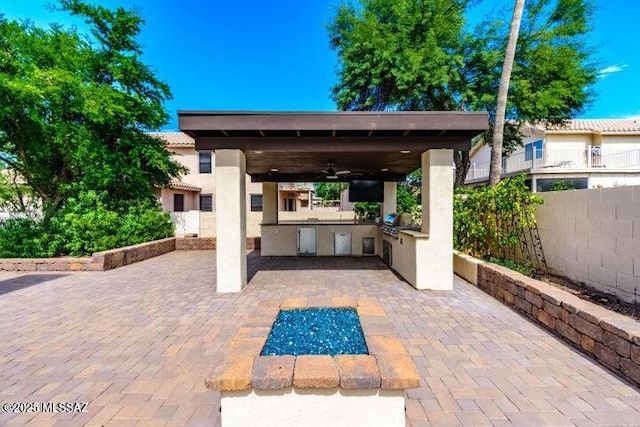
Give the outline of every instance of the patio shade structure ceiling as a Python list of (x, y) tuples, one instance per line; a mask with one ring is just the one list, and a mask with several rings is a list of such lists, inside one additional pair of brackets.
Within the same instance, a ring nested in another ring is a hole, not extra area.
[(323, 171), (332, 161), (334, 170), (349, 170), (350, 174), (339, 175), (341, 180), (362, 179), (389, 181), (403, 181), (407, 175), (421, 166), (421, 153), (430, 149), (442, 149), (469, 150), (472, 138), (488, 129), (488, 115), (483, 112), (421, 112), (413, 111), (391, 112), (260, 112), (207, 111), (178, 111), (180, 130), (195, 138), (195, 150), (239, 149), (246, 153), (246, 171), (254, 182), (312, 182), (331, 181)]

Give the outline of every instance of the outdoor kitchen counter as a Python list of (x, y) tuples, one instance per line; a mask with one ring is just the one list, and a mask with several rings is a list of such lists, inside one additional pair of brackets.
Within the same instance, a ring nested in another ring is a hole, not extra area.
[[(366, 255), (379, 255), (378, 245), (380, 238), (378, 224), (374, 223), (364, 224), (358, 224), (346, 222), (296, 221), (296, 222), (273, 224), (261, 224), (261, 255), (266, 256), (296, 256), (302, 254), (306, 255), (329, 256), (336, 256), (336, 235), (340, 235), (344, 238), (344, 233), (351, 233), (346, 237), (349, 241), (351, 249), (349, 255), (357, 256)], [(315, 241), (311, 250), (301, 251), (301, 243), (300, 239), (301, 233)], [(373, 254), (362, 250), (366, 239), (367, 243), (373, 246)]]

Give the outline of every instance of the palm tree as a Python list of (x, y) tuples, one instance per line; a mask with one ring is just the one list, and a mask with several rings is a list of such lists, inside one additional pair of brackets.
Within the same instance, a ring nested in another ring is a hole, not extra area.
[(521, 21), (525, 0), (516, 0), (510, 27), (510, 32), (506, 50), (498, 93), (492, 145), (489, 181), (489, 186), (494, 186), (500, 181), (501, 173), (502, 150), (507, 99), (509, 86)]

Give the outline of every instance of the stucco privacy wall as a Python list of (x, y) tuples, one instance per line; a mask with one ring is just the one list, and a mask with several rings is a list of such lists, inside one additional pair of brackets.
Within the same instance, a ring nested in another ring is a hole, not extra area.
[(599, 290), (613, 294), (628, 302), (640, 302), (640, 185), (627, 187), (560, 191), (559, 192), (538, 193), (544, 200), (544, 204), (537, 207), (537, 222), (548, 267), (556, 273), (587, 284)]

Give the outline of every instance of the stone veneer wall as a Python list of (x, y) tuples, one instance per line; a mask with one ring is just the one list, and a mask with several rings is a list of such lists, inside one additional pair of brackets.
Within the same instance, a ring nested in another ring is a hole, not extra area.
[(555, 273), (586, 284), (598, 290), (615, 295), (624, 301), (640, 303), (640, 186), (627, 187), (575, 190), (541, 193), (537, 194), (545, 200), (544, 204), (537, 207), (536, 215), (541, 241), (548, 267)]
[[(16, 258), (6, 259), (0, 259), (0, 271), (101, 271), (113, 269), (158, 256), (176, 250), (216, 250), (216, 238), (176, 238), (173, 237), (95, 253), (90, 257), (68, 257), (20, 259)], [(247, 250), (260, 250), (260, 237), (247, 238)]]
[[(216, 250), (216, 237), (185, 237), (183, 238), (176, 238), (176, 250)], [(261, 247), (261, 237), (247, 237), (246, 242), (246, 250), (259, 250)]]
[(573, 344), (582, 351), (636, 384), (640, 385), (640, 322), (606, 309), (548, 284), (528, 277), (506, 268), (493, 264), (481, 262), (465, 255), (454, 253), (457, 262), (453, 264), (460, 266), (466, 261), (475, 263), (472, 268), (477, 269), (477, 286), (510, 307), (532, 319), (549, 330)]
[(47, 271), (93, 271), (102, 270), (102, 265), (94, 263), (93, 257), (62, 257), (58, 258), (25, 258), (27, 259), (14, 258), (0, 259), (0, 271), (22, 271), (26, 272)]
[(172, 237), (149, 242), (147, 242), (136, 245), (99, 252), (92, 254), (93, 263), (103, 267), (97, 270), (109, 270), (145, 260), (176, 250), (176, 239)]

